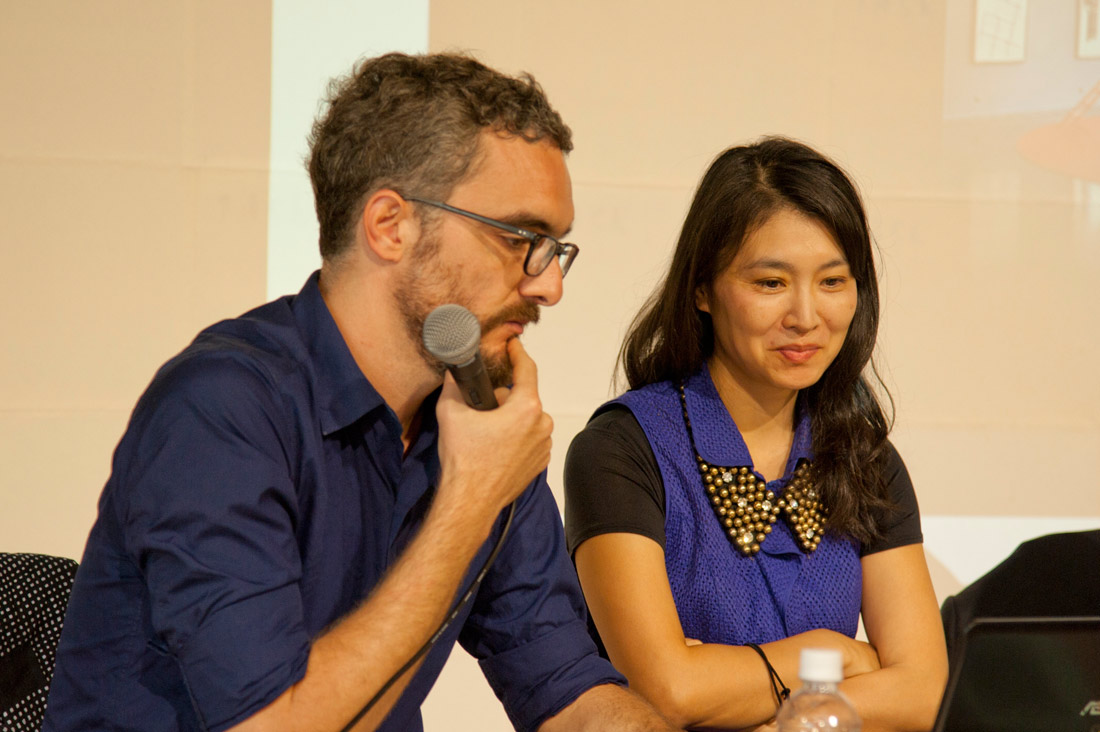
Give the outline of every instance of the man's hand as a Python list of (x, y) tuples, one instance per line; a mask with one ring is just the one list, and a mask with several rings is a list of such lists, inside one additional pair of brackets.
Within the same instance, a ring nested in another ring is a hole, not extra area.
[(537, 367), (516, 337), (508, 341), (508, 353), (513, 365), (514, 386), (495, 390), (499, 405), (495, 410), (481, 411), (472, 409), (463, 402), (461, 393), (450, 374), (446, 376), (436, 410), (439, 427), (439, 452), (442, 472), (436, 502), (462, 507), (466, 511), (477, 509), (491, 520), (527, 486), (549, 463), (553, 421), (543, 410), (537, 387)]
[[(440, 439), (441, 481), (431, 508), (419, 533), (363, 604), (313, 642), (305, 677), (233, 731), (337, 729), (351, 719), (364, 702), (418, 649), (445, 616), (469, 564), (497, 516), (549, 463), (551, 422), (538, 397), (536, 367), (515, 338), (508, 344), (516, 381), (512, 389), (497, 389), (498, 409), (480, 412), (467, 406), (449, 373), (437, 406)], [(379, 726), (415, 672), (404, 674), (355, 729), (371, 730)]]

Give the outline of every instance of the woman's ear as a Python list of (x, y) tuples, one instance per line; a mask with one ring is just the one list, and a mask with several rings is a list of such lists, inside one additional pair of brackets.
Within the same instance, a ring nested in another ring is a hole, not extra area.
[(366, 247), (375, 256), (382, 260), (397, 263), (417, 240), (420, 234), (420, 226), (412, 205), (399, 194), (389, 189), (381, 189), (370, 195), (364, 204), (360, 225)]
[(710, 314), (709, 297), (709, 289), (704, 285), (700, 285), (695, 290), (695, 305), (697, 310)]

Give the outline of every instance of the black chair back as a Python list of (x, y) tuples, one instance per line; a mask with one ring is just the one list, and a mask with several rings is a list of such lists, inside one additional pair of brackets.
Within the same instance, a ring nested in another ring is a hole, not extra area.
[(965, 629), (977, 618), (1056, 617), (1100, 617), (1100, 530), (1053, 534), (1036, 538), (1023, 543), (1005, 560), (956, 595), (946, 598), (940, 609), (950, 657), (954, 657), (961, 646)]
[(50, 681), (53, 673), (58, 642), (69, 596), (78, 565), (71, 559), (35, 554), (16, 554), (0, 553), (0, 732), (39, 732), (44, 716)]

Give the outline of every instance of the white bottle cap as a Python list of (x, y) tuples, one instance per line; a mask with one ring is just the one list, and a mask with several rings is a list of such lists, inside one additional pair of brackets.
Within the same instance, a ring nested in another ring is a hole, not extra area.
[(812, 682), (839, 682), (843, 680), (843, 664), (841, 654), (838, 650), (806, 648), (801, 650), (799, 676), (803, 681)]

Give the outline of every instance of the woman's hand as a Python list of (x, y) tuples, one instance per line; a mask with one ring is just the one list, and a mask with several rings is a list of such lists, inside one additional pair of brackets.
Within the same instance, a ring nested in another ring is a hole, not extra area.
[[(614, 665), (628, 678), (631, 688), (647, 699), (678, 728), (752, 730), (773, 720), (777, 707), (767, 668), (753, 649), (705, 643), (684, 636), (668, 579), (662, 547), (650, 538), (635, 534), (608, 533), (584, 541), (575, 552), (576, 565), (592, 617)], [(797, 650), (791, 655), (768, 656), (784, 678), (797, 676)]]
[(881, 669), (881, 663), (878, 655), (874, 648), (868, 643), (848, 638), (844, 636), (846, 640), (850, 641), (843, 650), (843, 672), (845, 678), (849, 678)]
[(857, 640), (840, 633), (826, 629), (815, 629), (794, 636), (778, 643), (796, 643), (799, 648), (819, 648), (839, 651), (842, 657), (844, 679), (879, 670), (882, 664), (876, 651), (869, 643)]

